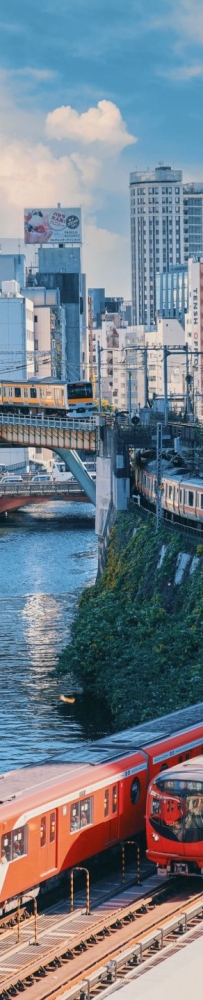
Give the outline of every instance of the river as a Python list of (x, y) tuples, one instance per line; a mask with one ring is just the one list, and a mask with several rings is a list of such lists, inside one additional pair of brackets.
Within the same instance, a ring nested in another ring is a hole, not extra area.
[(1, 731), (0, 771), (36, 762), (72, 749), (80, 742), (102, 735), (106, 729), (92, 720), (92, 715), (88, 717), (81, 700), (76, 698), (76, 703), (65, 711), (60, 703), (60, 693), (64, 682), (58, 680), (55, 668), (59, 652), (68, 642), (71, 624), (82, 589), (94, 582), (97, 569), (97, 542), (94, 530), (94, 509), (89, 505), (58, 502), (25, 509), (0, 520), (0, 629)]

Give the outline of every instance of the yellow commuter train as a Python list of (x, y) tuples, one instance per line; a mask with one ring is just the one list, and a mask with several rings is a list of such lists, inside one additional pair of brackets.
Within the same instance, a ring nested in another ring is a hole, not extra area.
[(19, 413), (29, 414), (31, 412), (40, 413), (44, 412), (48, 415), (58, 415), (65, 416), (73, 414), (81, 418), (91, 415), (96, 409), (94, 404), (92, 383), (84, 381), (71, 383), (65, 382), (51, 378), (41, 379), (32, 378), (28, 380), (22, 381), (14, 380), (0, 381), (0, 412)]

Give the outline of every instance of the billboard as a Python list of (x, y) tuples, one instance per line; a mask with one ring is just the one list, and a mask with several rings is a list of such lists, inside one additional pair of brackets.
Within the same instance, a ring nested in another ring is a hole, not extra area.
[(74, 244), (81, 244), (81, 208), (71, 208), (33, 209), (24, 209), (24, 239), (26, 244), (51, 244), (60, 242)]

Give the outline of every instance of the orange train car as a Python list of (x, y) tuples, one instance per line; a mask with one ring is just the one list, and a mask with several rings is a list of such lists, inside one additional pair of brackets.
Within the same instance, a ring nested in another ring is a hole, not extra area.
[(74, 747), (74, 762), (49, 762), (0, 775), (0, 914), (12, 908), (18, 898), (23, 899), (29, 891), (37, 894), (41, 886), (52, 885), (54, 879), (66, 870), (92, 856), (144, 830), (147, 788), (151, 780), (163, 769), (167, 769), (172, 760), (174, 764), (203, 752), (203, 702), (191, 708), (167, 715), (134, 728), (98, 741), (87, 747)]
[(168, 770), (166, 774), (160, 773), (150, 785), (147, 796), (146, 823), (147, 847), (147, 856), (157, 864), (158, 872), (162, 875), (180, 874), (187, 875), (203, 875), (203, 755), (187, 760)]

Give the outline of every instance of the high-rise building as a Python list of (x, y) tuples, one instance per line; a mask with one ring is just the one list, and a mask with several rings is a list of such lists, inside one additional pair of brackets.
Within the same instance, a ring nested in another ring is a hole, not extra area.
[(132, 279), (132, 325), (145, 325), (148, 329), (153, 328), (156, 320), (156, 273), (168, 271), (171, 265), (180, 265), (184, 260), (183, 201), (182, 171), (166, 166), (160, 165), (153, 171), (141, 172), (135, 171), (130, 174), (131, 239)]
[(187, 263), (177, 266), (171, 267), (169, 271), (156, 274), (156, 307), (157, 317), (176, 319), (185, 327), (185, 317), (188, 310), (188, 268)]
[(26, 259), (25, 254), (17, 253), (10, 254), (0, 252), (0, 286), (3, 280), (4, 281), (14, 280), (18, 282), (20, 288), (25, 285), (26, 273)]
[(81, 268), (81, 256), (79, 247), (69, 247), (62, 245), (52, 247), (48, 246), (39, 248), (39, 272), (37, 275), (37, 281), (40, 285), (50, 289), (58, 288), (60, 292), (60, 300), (65, 309), (66, 325), (66, 376), (69, 381), (74, 381), (80, 379), (82, 370), (83, 313), (82, 281)]
[(196, 258), (203, 255), (203, 183), (199, 182), (194, 182), (189, 184), (184, 184), (183, 191), (184, 232), (184, 258), (186, 261), (190, 258)]
[(34, 372), (34, 318), (33, 303), (27, 295), (21, 295), (19, 292), (19, 286), (15, 280), (2, 282), (2, 291), (0, 297), (0, 367), (1, 379), (22, 380), (31, 377)]

